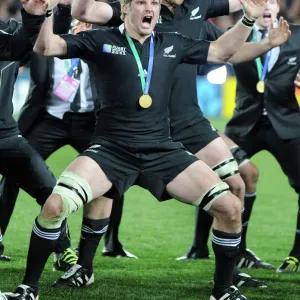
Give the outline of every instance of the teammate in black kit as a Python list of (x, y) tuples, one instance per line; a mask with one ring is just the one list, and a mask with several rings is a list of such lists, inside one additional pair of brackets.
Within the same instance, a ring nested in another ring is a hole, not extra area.
[[(253, 181), (257, 176), (256, 168), (249, 159), (245, 151), (241, 149), (232, 141), (227, 137), (222, 134), (222, 136), (228, 146), (231, 150), (237, 160), (239, 167), (241, 170), (241, 175), (246, 185), (246, 191), (244, 204), (245, 210), (243, 213), (243, 230), (240, 248), (240, 254), (237, 263), (238, 267), (273, 269), (272, 265), (262, 261), (250, 250), (246, 246), (246, 236), (249, 218), (250, 218), (249, 208), (254, 199), (256, 181), (253, 188)], [(207, 214), (202, 210), (197, 209), (196, 218), (196, 223), (194, 235), (194, 241), (192, 246), (187, 253), (187, 254), (182, 257), (178, 258), (178, 260), (185, 259), (195, 259), (208, 258), (208, 249), (207, 245), (211, 226), (212, 226), (213, 218)], [(210, 21), (205, 21), (202, 28), (201, 37), (206, 40), (216, 40), (224, 33)], [(257, 286), (256, 282), (249, 280), (249, 276), (243, 276), (244, 285)], [(272, 34), (268, 37), (272, 39), (272, 35), (275, 33), (273, 28)], [(249, 173), (253, 175), (249, 177)]]
[[(262, 66), (260, 61), (266, 59), (267, 55), (251, 62), (234, 66), (237, 76), (238, 83), (237, 90), (237, 105), (233, 118), (229, 122), (226, 128), (227, 135), (243, 149), (242, 157), (246, 158), (253, 155), (263, 149), (267, 150), (274, 155), (289, 179), (292, 186), (299, 195), (298, 177), (297, 156), (299, 144), (298, 119), (298, 105), (294, 93), (293, 82), (297, 87), (300, 77), (297, 73), (299, 69), (299, 61), (296, 55), (299, 50), (297, 44), (299, 37), (299, 25), (291, 25), (292, 38), (286, 43), (270, 52), (270, 60), (264, 68), (268, 68), (264, 81), (266, 92), (260, 90), (258, 85), (259, 79), (257, 65)], [(240, 248), (240, 253), (237, 259), (237, 267), (273, 269), (273, 266), (260, 260), (251, 250), (246, 248), (246, 234), (255, 198), (255, 185), (259, 175), (256, 175), (252, 189), (248, 191), (248, 197), (245, 197), (245, 209), (242, 220), (243, 231)], [(270, 24), (278, 24), (277, 15), (279, 8), (277, 0), (269, 0), (263, 18), (259, 18), (248, 40), (264, 40), (271, 35)], [(300, 237), (299, 233), (300, 223), (300, 213), (298, 212), (297, 228), (293, 247), (289, 255), (276, 270), (280, 273), (298, 272), (300, 257)], [(212, 219), (199, 210), (197, 216), (197, 222), (195, 232), (194, 247), (201, 248), (206, 247), (208, 240), (209, 229), (212, 223)], [(207, 30), (214, 35), (214, 39), (220, 37), (223, 33), (215, 26), (207, 21)], [(284, 103), (279, 102), (281, 92)], [(284, 78), (279, 77), (284, 73)], [(280, 82), (280, 88), (278, 88), (278, 82)], [(293, 152), (293, 156), (287, 154)]]
[[(51, 17), (45, 21), (34, 49), (41, 54), (52, 56), (77, 57), (93, 62), (93, 70), (102, 107), (98, 110), (95, 136), (89, 148), (67, 168), (60, 178), (52, 194), (48, 199), (34, 225), (31, 239), (26, 273), (23, 283), (13, 295), (3, 296), (9, 299), (23, 299), (27, 296), (37, 298), (37, 287), (41, 273), (59, 235), (61, 223), (67, 216), (83, 205), (103, 195), (120, 197), (131, 185), (136, 184), (148, 189), (159, 200), (174, 198), (186, 203), (202, 207), (216, 217), (213, 232), (213, 246), (216, 257), (215, 285), (210, 299), (246, 299), (232, 284), (234, 264), (234, 258), (238, 250), (241, 232), (241, 204), (239, 199), (229, 192), (228, 185), (220, 180), (209, 167), (183, 148), (181, 144), (172, 142), (170, 138), (168, 118), (168, 103), (173, 80), (172, 75), (180, 62), (194, 64), (210, 62), (221, 63), (230, 59), (244, 42), (256, 18), (261, 15), (265, 5), (264, 0), (254, 4), (250, 0), (245, 7), (246, 14), (240, 22), (218, 40), (212, 43), (190, 39), (175, 33), (153, 33), (153, 29), (158, 19), (161, 2), (146, 0), (136, 0), (122, 4), (122, 13), (126, 25), (119, 28), (86, 32), (76, 36), (66, 35), (60, 37), (53, 34)], [(75, 286), (84, 286), (93, 282), (93, 271), (77, 264), (62, 278)], [(112, 204), (108, 198), (102, 200), (103, 225), (107, 226)], [(144, 68), (147, 68), (147, 83), (143, 83)], [(288, 31), (286, 24), (282, 21), (281, 25)], [(119, 85), (116, 90), (116, 79)]]
[[(298, 202), (300, 206), (300, 175), (299, 170), (300, 144), (299, 115), (300, 117), (299, 106), (295, 94), (294, 82), (300, 67), (299, 53), (300, 49), (300, 26), (296, 24), (290, 24), (291, 38), (281, 46), (274, 49), (260, 59), (262, 63), (257, 60), (234, 66), (237, 79), (237, 86), (236, 107), (233, 117), (227, 124), (225, 133), (244, 150), (251, 157), (262, 150), (268, 150), (276, 159), (289, 180), (290, 185), (298, 195)], [(265, 40), (270, 33), (270, 26), (278, 23), (279, 0), (269, 0), (264, 16), (257, 20), (249, 40)], [(297, 223), (294, 244), (288, 256), (277, 269), (277, 272), (297, 272), (299, 266), (300, 256), (300, 211), (298, 208), (297, 217)]]
[[(299, 69), (299, 61), (296, 54), (300, 50), (296, 43), (299, 39), (299, 25), (291, 25), (292, 37), (288, 42), (280, 47), (275, 48), (271, 53), (269, 63), (265, 66), (268, 70), (264, 79), (265, 85), (268, 90), (264, 93), (259, 91), (257, 71), (254, 61), (234, 66), (237, 76), (238, 83), (237, 90), (237, 106), (233, 117), (226, 127), (226, 133), (239, 145), (243, 148), (243, 158), (251, 156), (263, 149), (267, 150), (274, 155), (287, 175), (293, 188), (299, 193), (297, 164), (299, 143), (298, 120), (299, 108), (295, 97), (293, 84), (298, 85), (300, 77), (297, 73)], [(247, 192), (249, 196), (245, 199), (245, 209), (242, 220), (243, 231), (239, 256), (237, 260), (238, 267), (272, 269), (272, 265), (263, 262), (250, 250), (246, 246), (246, 234), (255, 198), (255, 189)], [(277, 0), (269, 0), (263, 18), (259, 18), (248, 40), (265, 40), (264, 32), (269, 38), (272, 33), (271, 24), (277, 25), (278, 20), (276, 19), (279, 8)], [(299, 233), (300, 221), (300, 214), (298, 213), (297, 229), (293, 247), (289, 255), (277, 269), (277, 272), (298, 272), (300, 257), (300, 237)], [(200, 209), (197, 215), (197, 223), (195, 231), (195, 243), (198, 248), (207, 246), (209, 230), (213, 219), (206, 216)], [(221, 36), (222, 32), (210, 22), (206, 22), (206, 31), (210, 33), (206, 38), (213, 40)], [(284, 103), (279, 102), (281, 92), (284, 99)], [(284, 74), (284, 78), (280, 78), (281, 74)], [(278, 88), (278, 82), (280, 82), (280, 88)], [(287, 155), (291, 152), (295, 155)], [(266, 56), (258, 59), (263, 60)], [(296, 75), (296, 80), (292, 82)]]
[(23, 22), (20, 23), (12, 19), (6, 22), (0, 20), (0, 61), (15, 61), (23, 59), (26, 54), (32, 49), (34, 42), (37, 36), (42, 22), (44, 18), (45, 4), (37, 6), (33, 0), (22, 0), (25, 9), (21, 10), (21, 13)]
[[(44, 5), (34, 6), (32, 1), (28, 2), (24, 1), (25, 5), (21, 12), (23, 23), (20, 23), (12, 19), (7, 22), (0, 21), (0, 68), (1, 72), (0, 83), (0, 107), (0, 151), (1, 155), (0, 164), (0, 173), (8, 175), (17, 179), (23, 188), (39, 201), (41, 202), (47, 198), (56, 182), (54, 177), (41, 160), (28, 145), (26, 141), (20, 136), (16, 123), (12, 115), (13, 111), (12, 98), (14, 85), (19, 67), (19, 63), (13, 61), (23, 59), (33, 47), (33, 43), (38, 35), (41, 25), (44, 19)], [(0, 261), (10, 261), (9, 257), (3, 254), (4, 250), (3, 239), (1, 231), (1, 223), (6, 216), (4, 212), (6, 208), (2, 200), (0, 203)], [(26, 168), (32, 171), (32, 163), (36, 163), (37, 167), (40, 166), (40, 173), (32, 173), (32, 178), (28, 179), (28, 174)], [(44, 171), (45, 179), (40, 176)], [(31, 155), (35, 161), (30, 162)]]
[[(31, 83), (26, 101), (21, 110), (18, 121), (18, 126), (22, 134), (30, 144), (41, 156), (45, 160), (58, 149), (69, 143), (73, 147), (79, 152), (82, 152), (92, 139), (95, 123), (94, 103), (97, 99), (92, 90), (88, 66), (83, 61), (73, 60), (64, 61), (57, 58), (50, 58), (44, 57), (32, 52), (30, 55), (30, 67)], [(54, 92), (61, 80), (69, 71), (74, 78), (79, 80), (80, 84), (72, 104), (61, 99)], [(58, 247), (56, 251), (54, 262), (54, 269), (65, 271), (73, 264), (77, 262), (77, 257), (74, 251), (70, 248), (66, 251)], [(17, 184), (13, 181), (2, 178), (1, 183), (2, 197), (7, 200), (12, 209), (18, 195), (19, 189)], [(54, 17), (60, 20), (54, 24), (55, 30), (57, 26), (64, 27), (63, 33), (68, 33), (71, 23), (71, 6), (59, 5), (58, 6)], [(74, 21), (73, 30), (76, 33), (82, 30), (92, 29), (90, 25)], [(4, 232), (13, 210), (7, 209), (3, 212), (5, 219), (1, 222)]]
[[(13, 111), (12, 97), (15, 82), (20, 62), (0, 61), (0, 67), (1, 71), (0, 90), (1, 107), (0, 112), (0, 173), (13, 182), (16, 182), (19, 186), (36, 199), (39, 205), (43, 205), (48, 197), (51, 193), (56, 183), (56, 179), (43, 160), (20, 134), (17, 124), (12, 115)], [(1, 43), (1, 59), (23, 59), (32, 50), (33, 46), (32, 42), (36, 39), (43, 21), (46, 8), (45, 4), (40, 4), (33, 1), (24, 1), (24, 9), (21, 11), (23, 19), (23, 23), (19, 23), (11, 19), (8, 23), (2, 23), (2, 30), (1, 37), (9, 36), (5, 44)], [(3, 191), (1, 191), (0, 212), (0, 229), (3, 224), (3, 235), (6, 229), (10, 215), (6, 213), (12, 210), (13, 203), (3, 195)], [(60, 252), (62, 252), (70, 246), (70, 241), (67, 235), (61, 234), (59, 245)], [(2, 236), (0, 233), (0, 260), (9, 261), (8, 257), (3, 255), (4, 247), (2, 241)], [(61, 25), (56, 32), (65, 32)], [(57, 19), (60, 19), (61, 15), (58, 12)]]

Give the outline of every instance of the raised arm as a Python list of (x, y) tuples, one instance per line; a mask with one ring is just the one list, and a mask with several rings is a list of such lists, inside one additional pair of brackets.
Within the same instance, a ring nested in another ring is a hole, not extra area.
[(244, 10), (244, 15), (242, 19), (232, 28), (228, 31), (216, 41), (211, 43), (209, 48), (207, 61), (210, 63), (223, 63), (229, 61), (238, 51), (245, 42), (250, 34), (256, 19), (262, 15), (266, 7), (266, 0), (241, 0)]
[(54, 34), (53, 31), (53, 19), (52, 15), (48, 16), (43, 24), (36, 42), (33, 50), (37, 53), (44, 56), (62, 56), (66, 54), (67, 54), (67, 44), (65, 40), (58, 35)]
[(239, 0), (229, 0), (229, 9), (230, 13), (231, 13), (241, 10), (242, 8), (241, 4)]
[(258, 57), (264, 54), (273, 48), (281, 45), (285, 43), (289, 39), (291, 32), (289, 29), (289, 24), (281, 16), (278, 27), (270, 29), (268, 38), (262, 40), (258, 42), (252, 43), (247, 43), (243, 44), (239, 51), (229, 60), (230, 63), (235, 64), (241, 63), (253, 60)]
[(80, 21), (99, 25), (104, 25), (110, 21), (113, 15), (113, 11), (111, 6), (108, 4), (104, 2), (98, 2), (94, 0), (75, 0), (73, 1), (72, 10), (72, 16)]
[(60, 1), (53, 13), (53, 21), (54, 23), (53, 28), (53, 32), (56, 34), (65, 34), (69, 32), (71, 25), (72, 20), (71, 11), (71, 5), (61, 4), (62, 1)]
[[(51, 14), (51, 10), (47, 9), (46, 19), (42, 27), (34, 48), (34, 52), (44, 56), (57, 56), (65, 58), (81, 58), (87, 60), (92, 60), (98, 53), (98, 48), (101, 44), (104, 37), (98, 30), (88, 30), (75, 34), (67, 34), (61, 35), (54, 34), (53, 29), (53, 17)], [(57, 4), (58, 0), (47, 0), (49, 7), (53, 7), (54, 4)], [(65, 2), (67, 0), (59, 0), (59, 3)], [(45, 0), (38, 0), (43, 1)]]
[[(32, 44), (30, 40), (22, 23), (18, 23), (18, 22), (14, 20), (10, 20), (8, 23), (0, 21), (0, 27), (6, 30), (0, 30), (0, 61), (14, 61), (21, 60), (32, 48)], [(27, 13), (22, 9), (22, 18)]]
[[(27, 53), (32, 50), (33, 45), (44, 20), (44, 16), (46, 9), (45, 3), (38, 3), (33, 0), (21, 0), (24, 8), (21, 12), (22, 16), (22, 22), (16, 26), (12, 32), (8, 32), (0, 31), (0, 60), (12, 60), (10, 61), (22, 60)], [(8, 23), (8, 27), (10, 27)]]

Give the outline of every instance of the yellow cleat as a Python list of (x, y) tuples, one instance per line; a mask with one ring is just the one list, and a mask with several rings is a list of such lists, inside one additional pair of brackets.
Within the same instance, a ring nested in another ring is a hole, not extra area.
[(67, 248), (63, 253), (59, 254), (54, 254), (54, 259), (53, 270), (62, 271), (66, 272), (67, 271), (74, 265), (77, 263), (78, 257), (76, 253), (73, 249), (69, 248)]
[(288, 257), (287, 257), (277, 269), (276, 272), (279, 273), (294, 273), (298, 271), (299, 263), (299, 261), (296, 257), (290, 256)]

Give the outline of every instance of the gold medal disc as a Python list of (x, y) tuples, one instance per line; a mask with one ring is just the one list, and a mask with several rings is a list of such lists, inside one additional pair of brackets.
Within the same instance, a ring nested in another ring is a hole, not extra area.
[(139, 99), (139, 103), (141, 107), (147, 109), (145, 108), (149, 108), (152, 104), (152, 100), (151, 96), (147, 95), (149, 94), (145, 95), (146, 94), (142, 95)]
[(262, 94), (265, 92), (265, 82), (263, 81), (259, 81), (256, 86), (257, 91)]

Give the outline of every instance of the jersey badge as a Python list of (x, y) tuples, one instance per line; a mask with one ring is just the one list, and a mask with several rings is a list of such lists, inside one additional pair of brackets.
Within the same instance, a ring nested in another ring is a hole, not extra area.
[(175, 58), (176, 56), (176, 54), (171, 54), (171, 53), (173, 50), (174, 46), (173, 45), (164, 49), (164, 53), (163, 55), (164, 57)]
[(194, 20), (199, 19), (203, 16), (200, 14), (198, 14), (200, 9), (200, 7), (195, 8), (194, 10), (192, 10), (190, 18), (190, 20)]
[(126, 48), (108, 44), (104, 44), (102, 50), (103, 53), (107, 53), (119, 55), (126, 55)]

